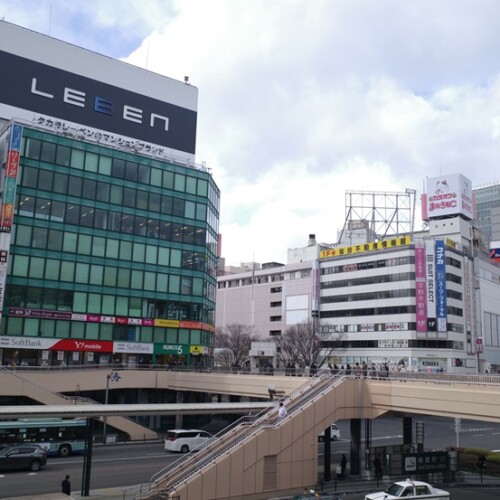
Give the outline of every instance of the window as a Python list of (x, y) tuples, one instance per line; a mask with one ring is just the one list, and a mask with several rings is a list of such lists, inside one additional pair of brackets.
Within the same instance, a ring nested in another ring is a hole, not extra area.
[(280, 321), (282, 320), (282, 316), (281, 315), (279, 316), (271, 316), (270, 318), (270, 322), (275, 322)]
[(280, 307), (282, 306), (282, 302), (280, 301), (275, 301), (277, 302), (272, 302), (270, 303), (270, 307)]

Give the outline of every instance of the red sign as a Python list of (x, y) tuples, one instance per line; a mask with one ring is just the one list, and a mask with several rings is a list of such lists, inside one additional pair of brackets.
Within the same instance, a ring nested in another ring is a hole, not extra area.
[(6, 173), (8, 177), (17, 178), (18, 173), (19, 159), (19, 151), (17, 151), (9, 150), (8, 154), (7, 165), (7, 173)]
[(113, 352), (113, 342), (109, 341), (78, 340), (70, 339), (62, 339), (54, 344), (51, 348), (51, 350), (66, 351), (100, 352)]
[(483, 352), (483, 345), (482, 338), (477, 338), (476, 341), (476, 352), (481, 353)]

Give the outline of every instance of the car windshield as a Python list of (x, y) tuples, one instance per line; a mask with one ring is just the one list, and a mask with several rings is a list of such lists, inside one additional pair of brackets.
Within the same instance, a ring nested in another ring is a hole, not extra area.
[(401, 485), (396, 483), (394, 483), (388, 487), (388, 488), (383, 492), (394, 496), (399, 496), (403, 490), (404, 488), (405, 487)]

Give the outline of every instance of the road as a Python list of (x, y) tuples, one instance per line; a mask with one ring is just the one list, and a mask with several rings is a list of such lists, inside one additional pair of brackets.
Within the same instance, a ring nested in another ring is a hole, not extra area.
[[(480, 488), (466, 487), (464, 488), (450, 488), (445, 491), (450, 491), (450, 495), (453, 500), (491, 500), (495, 498), (500, 498), (500, 488)], [(343, 500), (363, 500), (365, 493), (354, 493), (356, 494), (338, 495)]]
[[(144, 483), (148, 483), (152, 475), (180, 457), (181, 455), (165, 452), (162, 447), (162, 443), (151, 443), (147, 444), (133, 444), (101, 446), (94, 446), (91, 475), (90, 490), (116, 486), (128, 486)], [(80, 492), (81, 488), (83, 465), (83, 457), (79, 456), (64, 458), (49, 458), (46, 467), (39, 472), (33, 473), (22, 471), (0, 473), (0, 499), (5, 498), (59, 492), (60, 484), (66, 474), (71, 476), (72, 488), (73, 492)]]
[[(90, 490), (108, 487), (129, 486), (149, 482), (150, 477), (173, 461), (178, 459), (181, 455), (164, 452), (161, 443), (94, 446)], [(61, 481), (67, 473), (71, 476), (73, 491), (79, 492), (81, 488), (83, 457), (70, 457), (66, 459), (50, 458), (47, 467), (38, 473), (29, 473), (25, 471), (0, 473), (0, 498), (59, 492)], [(460, 446), (500, 450), (500, 424), (480, 422), (462, 421), (463, 431), (459, 435)], [(429, 449), (440, 449), (455, 445), (456, 439), (453, 420), (434, 417), (418, 417), (425, 423), (425, 447)], [(373, 421), (373, 444), (382, 445), (400, 443), (402, 439), (402, 419), (390, 418), (382, 418)], [(341, 433), (341, 440), (332, 443), (332, 464), (338, 463), (342, 453), (349, 454), (349, 421), (339, 421), (338, 425)], [(323, 454), (323, 445), (319, 446), (319, 454)], [(470, 496), (476, 500), (480, 500), (480, 496)]]

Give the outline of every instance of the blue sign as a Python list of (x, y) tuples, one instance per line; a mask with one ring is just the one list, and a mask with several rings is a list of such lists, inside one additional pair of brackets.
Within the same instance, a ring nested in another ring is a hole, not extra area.
[(9, 149), (15, 151), (20, 151), (21, 143), (23, 128), (22, 126), (15, 124), (11, 127), (10, 135), (9, 148)]
[(437, 332), (447, 332), (447, 312), (446, 289), (445, 249), (444, 240), (435, 240), (436, 278), (436, 306), (437, 328)]

